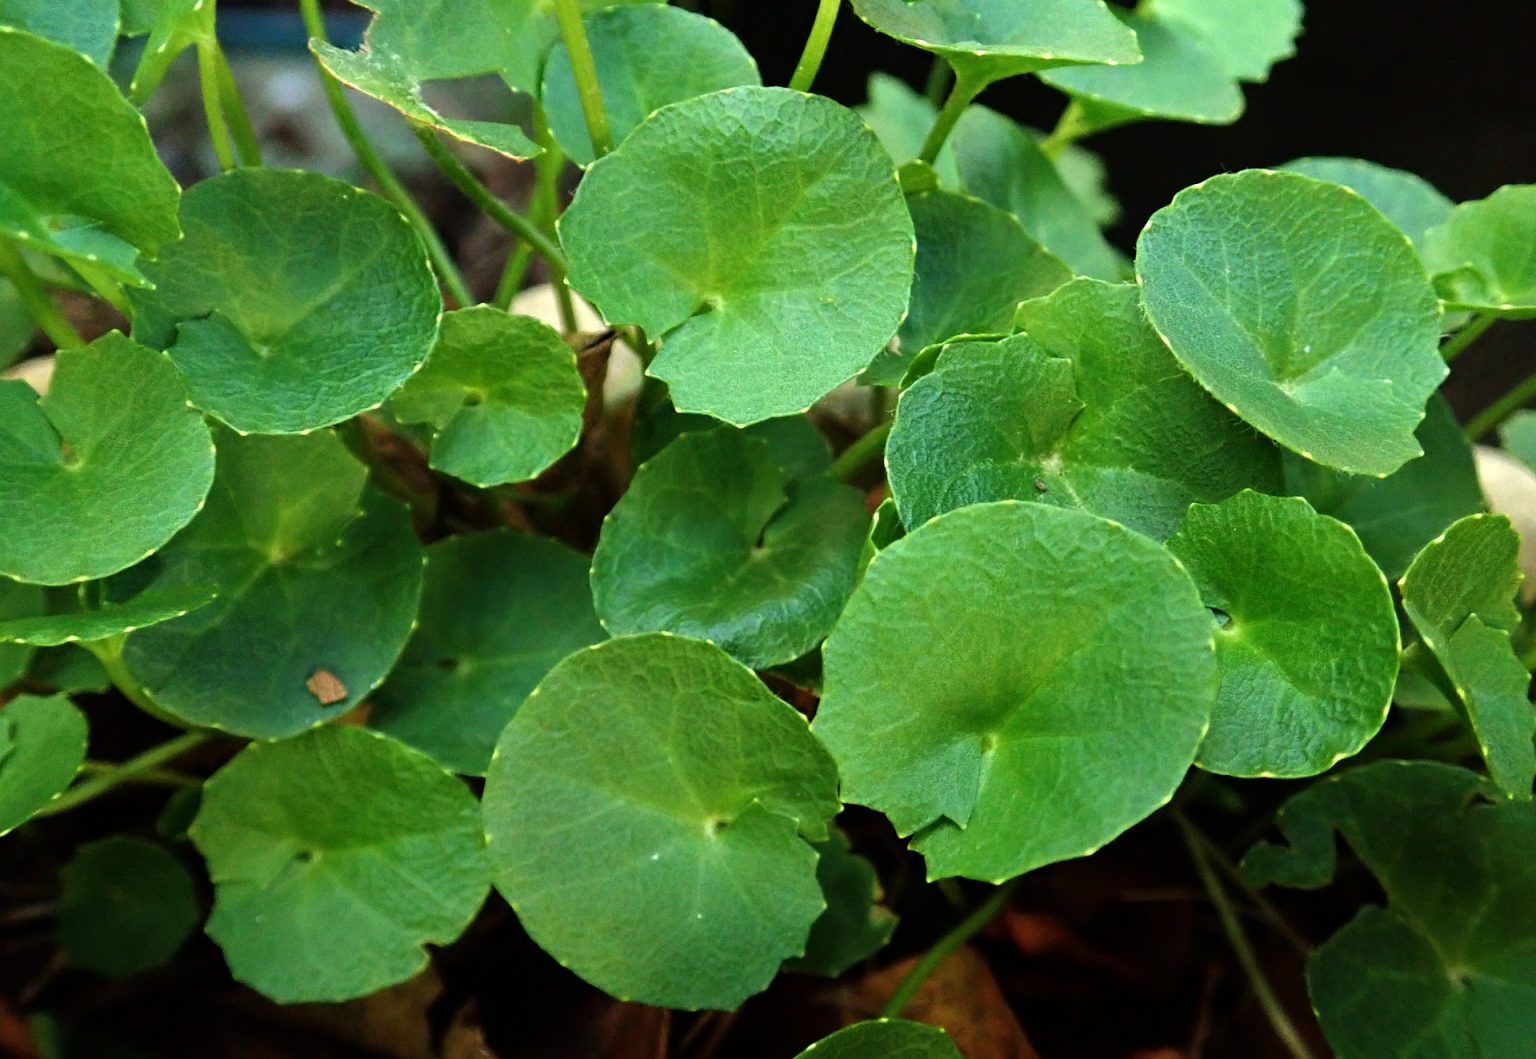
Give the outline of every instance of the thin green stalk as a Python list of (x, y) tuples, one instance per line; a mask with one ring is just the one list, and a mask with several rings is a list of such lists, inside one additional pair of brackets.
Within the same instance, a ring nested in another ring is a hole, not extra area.
[(881, 455), (893, 425), (889, 420), (878, 424), (851, 444), (832, 464), (828, 473), (837, 480), (846, 482), (855, 476), (867, 463)]
[(18, 248), (4, 239), (0, 239), (0, 275), (4, 275), (15, 288), (32, 319), (58, 349), (78, 348), (86, 344), (83, 338), (54, 301), (42, 283), (27, 265)]
[(1209, 837), (1191, 824), (1185, 818), (1180, 828), (1189, 825), (1183, 833), (1200, 844), (1209, 862), (1214, 863), (1234, 886), (1248, 899), (1263, 920), (1297, 952), (1303, 956), (1309, 955), (1312, 947), (1305, 939), (1301, 937), (1283, 916), (1243, 875), (1240, 869)]
[[(132, 781), (145, 785), (175, 788), (181, 788), (197, 786), (203, 782), (201, 778), (171, 769), (160, 768), (132, 777)], [(88, 760), (81, 764), (81, 773), (90, 776), (110, 774), (120, 767), (117, 763)]]
[(1447, 364), (1452, 361), (1475, 342), (1498, 321), (1498, 317), (1488, 314), (1478, 314), (1440, 348)]
[(1089, 127), (1085, 121), (1082, 109), (1074, 100), (1066, 107), (1052, 132), (1040, 144), (1042, 152), (1050, 159), (1055, 160), (1071, 145), (1088, 133)]
[(139, 780), (147, 774), (155, 773), (170, 762), (213, 738), (215, 733), (203, 731), (191, 731), (150, 749), (108, 771), (98, 773), (66, 791), (40, 812), (40, 816), (55, 815), (87, 803), (127, 783)]
[(1249, 944), (1236, 911), (1209, 861), (1199, 833), (1182, 814), (1174, 812), (1173, 817), (1184, 839), (1196, 871), (1216, 910), (1223, 930), (1249, 981), (1262, 1010), (1287, 1051), (1296, 1059), (1315, 1059), (1307, 1046), (1271, 987), (1254, 952)]
[(221, 46), (215, 40), (213, 47), (217, 67), (218, 87), (219, 96), (243, 164), (249, 166), (258, 166), (262, 164), (259, 142), (247, 108), (232, 69)]
[(1465, 434), (1469, 441), (1477, 442), (1493, 430), (1512, 414), (1522, 409), (1527, 403), (1536, 398), (1536, 374), (1522, 382), (1470, 421), (1465, 428)]
[(561, 33), (571, 61), (572, 70), (592, 146), (596, 155), (600, 157), (614, 150), (614, 142), (608, 122), (593, 54), (582, 20), (582, 14), (579, 0), (555, 0), (555, 11)]
[(105, 301), (126, 317), (132, 317), (131, 304), (121, 284), (100, 267), (86, 262), (76, 260), (69, 263), (70, 268)]
[(788, 86), (799, 92), (809, 92), (822, 65), (841, 5), (841, 0), (820, 0), (819, 7), (804, 49)]
[[(341, 85), (316, 57), (315, 63), (327, 101), (338, 126), (359, 160), (384, 195), (399, 209), (421, 238), (443, 285), (452, 299), (460, 306), (469, 306), (475, 301), (460, 271), (434, 227), (409, 192), (384, 161), (367, 137)], [(299, 0), (301, 14), (307, 31), (313, 38), (324, 41), (328, 39), (318, 0)]]
[(997, 887), (986, 901), (946, 934), (916, 962), (881, 1010), (880, 1018), (895, 1018), (899, 1016), (924, 982), (941, 963), (995, 918), (1003, 909), (1019, 880), (1013, 879)]
[(932, 62), (925, 87), (925, 96), (936, 107), (943, 105), (953, 81), (953, 69), (947, 61), (941, 57), (935, 56)]
[(976, 78), (957, 75), (956, 80), (944, 105), (919, 154), (919, 159), (931, 165), (935, 162), (950, 134), (965, 111), (985, 86), (984, 82)]
[(533, 258), (533, 249), (526, 241), (519, 241), (512, 246), (493, 297), (493, 304), (505, 310), (509, 310), (518, 293), (522, 290), (527, 273)]
[(196, 46), (200, 88), (204, 113), (213, 147), (222, 169), (228, 171), (238, 167), (233, 139), (227, 124), (220, 91), (216, 42), (199, 40)]

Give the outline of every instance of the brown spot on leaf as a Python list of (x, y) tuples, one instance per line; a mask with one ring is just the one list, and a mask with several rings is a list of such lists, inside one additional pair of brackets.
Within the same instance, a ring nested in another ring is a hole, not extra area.
[(306, 680), (306, 689), (324, 706), (330, 706), (343, 701), (348, 697), (348, 690), (344, 683), (332, 672), (323, 668), (319, 668)]

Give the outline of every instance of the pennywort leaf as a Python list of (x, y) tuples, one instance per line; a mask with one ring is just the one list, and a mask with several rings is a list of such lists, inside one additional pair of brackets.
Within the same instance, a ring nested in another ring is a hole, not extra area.
[(0, 707), (0, 836), (23, 824), (68, 787), (85, 759), (88, 728), (84, 715), (63, 696), (41, 697), (22, 695)]
[(59, 914), (60, 943), (72, 966), (112, 977), (125, 977), (158, 967), (173, 957), (194, 930), (201, 915), (194, 880), (184, 863), (162, 845), (147, 839), (118, 835), (83, 845), (61, 871), (62, 887)]
[(910, 1021), (881, 1019), (857, 1023), (833, 1034), (800, 1053), (797, 1059), (962, 1059), (961, 1055), (946, 1032), (940, 1028)]
[(1536, 256), (1529, 250), (1536, 239), (1536, 185), (1504, 186), (1482, 201), (1459, 204), (1443, 224), (1425, 236), (1425, 254), (1441, 296), (1451, 308), (1473, 310), (1511, 319), (1536, 319)]
[[(0, 628), (10, 627), (16, 622), (33, 620), (47, 609), (48, 594), (45, 588), (0, 577)], [(7, 687), (27, 673), (35, 652), (30, 644), (0, 639), (0, 689)]]
[(15, 643), (49, 647), (70, 643), (88, 643), (122, 635), (184, 616), (211, 602), (216, 594), (210, 585), (182, 585), (165, 589), (151, 589), (121, 601), (110, 601), (98, 606), (86, 607), (78, 604), (54, 609), (51, 613), (37, 613), (0, 621), (0, 643)]
[(836, 977), (881, 949), (891, 937), (897, 922), (896, 916), (878, 904), (879, 886), (877, 875), (869, 861), (851, 850), (846, 836), (834, 827), (829, 840), (814, 844), (818, 855), (817, 876), (827, 906), (812, 926), (804, 954), (786, 962), (784, 970)]
[(1229, 76), (1248, 82), (1261, 82), (1267, 79), (1271, 66), (1295, 55), (1295, 42), (1301, 30), (1303, 11), (1301, 0), (1150, 0), (1144, 7), (1160, 20), (1186, 29), (1198, 37), (1219, 60)]
[(1287, 163), (1281, 169), (1340, 184), (1357, 192), (1404, 232), (1422, 253), (1428, 231), (1445, 223), (1454, 208), (1454, 204), (1429, 183), (1416, 175), (1360, 159), (1333, 157), (1307, 157)]
[(69, 3), (59, 3), (54, 0), (0, 0), (0, 25), (14, 27), (69, 47), (84, 54), (104, 70), (112, 58), (118, 34), (120, 13), (118, 0), (73, 0)]

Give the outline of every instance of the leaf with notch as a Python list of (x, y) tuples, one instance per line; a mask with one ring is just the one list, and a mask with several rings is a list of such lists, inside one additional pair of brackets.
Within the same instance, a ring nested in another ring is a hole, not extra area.
[(1153, 16), (1166, 23), (1184, 28), (1203, 42), (1224, 67), (1229, 76), (1248, 82), (1264, 82), (1272, 66), (1295, 55), (1295, 42), (1301, 30), (1303, 11), (1301, 0), (1151, 0), (1142, 6)]
[(428, 753), (445, 766), (466, 774), (484, 774), (499, 734), (523, 700), (550, 668), (569, 654), (606, 638), (593, 609), (587, 559), (553, 540), (503, 532), (448, 537), (428, 548), (420, 619), (400, 661), (373, 699), (370, 725)]
[(1220, 614), (1214, 639), (1222, 686), (1196, 763), (1208, 771), (1238, 776), (1293, 777), (1316, 775), (1363, 748), (1385, 722), (1394, 690), (1400, 647), (1397, 615), (1389, 586), (1349, 526), (1315, 512), (1304, 499), (1269, 496), (1246, 490), (1216, 505), (1192, 504), (1183, 526), (1166, 544), (1194, 580), (1206, 605)]
[[(152, 255), (181, 235), (176, 213), (180, 189), (158, 157), (142, 116), (124, 99), (111, 79), (76, 50), (0, 25), (0, 125), (6, 129), (6, 149), (0, 152), (0, 237), (12, 237), (31, 249), (102, 269), (122, 283), (144, 284), (138, 265), (139, 252)], [(75, 157), (82, 142), (91, 143), (92, 160), (89, 166), (59, 165), (58, 159)]]
[(663, 630), (712, 641), (748, 665), (761, 668), (794, 660), (814, 648), (832, 627), (854, 586), (870, 519), (858, 491), (825, 477), (795, 483), (774, 463), (767, 445), (727, 426), (704, 434), (684, 434), (639, 470), (625, 495), (606, 519), (591, 568), (596, 611), (614, 636)]
[(1092, 852), (1166, 802), (1192, 763), (1209, 720), (1217, 685), (1210, 616), (1187, 574), (1163, 546), (1124, 527), (1079, 511), (1005, 501), (964, 508), (931, 521), (876, 555), (824, 649), (825, 689), (813, 727), (839, 762), (845, 800), (882, 811), (927, 861), (930, 879), (958, 875), (993, 881)]
[(0, 25), (8, 25), (67, 46), (86, 55), (96, 66), (106, 69), (112, 57), (118, 33), (120, 12), (118, 0), (0, 0)]
[(860, 370), (895, 334), (909, 299), (914, 233), (890, 159), (858, 116), (829, 100), (781, 88), (733, 88), (666, 107), (647, 119), (617, 150), (590, 167), (559, 227), (570, 260), (571, 282), (614, 324), (637, 324), (663, 345), (648, 373), (667, 382), (678, 409), (706, 413), (739, 425), (798, 412)]
[(1414, 174), (1359, 159), (1343, 157), (1307, 157), (1292, 161), (1278, 168), (1346, 186), (1361, 195), (1406, 234), (1422, 254), (1428, 230), (1445, 223), (1454, 208), (1453, 202), (1426, 181)]
[(1486, 199), (1457, 205), (1443, 225), (1430, 231), (1425, 238), (1424, 256), (1435, 276), (1436, 285), (1449, 307), (1485, 313), (1508, 319), (1536, 319), (1536, 221), (1536, 184), (1501, 187)]
[(492, 306), (478, 306), (447, 313), (443, 318), (441, 332), (428, 361), (397, 393), (390, 404), (400, 421), (430, 423), (436, 431), (429, 448), (432, 467), (460, 479), (484, 487), (533, 479), (575, 446), (581, 432), (586, 393), (573, 352), (556, 331), (530, 316), (512, 316)]
[(70, 786), (85, 758), (88, 733), (86, 718), (67, 698), (21, 695), (0, 708), (0, 836), (23, 824)]
[(578, 975), (616, 997), (666, 1007), (731, 1009), (769, 984), (783, 961), (804, 951), (808, 933), (823, 908), (812, 842), (824, 841), (838, 807), (836, 767), (798, 713), (763, 686), (751, 672), (710, 644), (666, 634), (649, 634), (610, 641), (574, 654), (552, 670), (514, 716), (502, 736), (486, 780), (484, 812), (496, 885), (535, 941)]
[(1293, 173), (1250, 170), (1217, 177), (1184, 191), (1151, 219), (1139, 238), (1136, 266), (1148, 318), (1183, 365), (1224, 404), (1277, 442), (1320, 464), (1384, 478), (1421, 453), (1413, 434), (1447, 369), (1439, 351), (1441, 306), (1407, 237), (1359, 195), (1340, 186)]
[(60, 872), (62, 883), (59, 911), (59, 942), (71, 965), (110, 977), (123, 978), (161, 966), (172, 958), (194, 930), (201, 915), (193, 877), (180, 859), (157, 842), (126, 835), (116, 835), (81, 846)]
[[(242, 436), (222, 430), (217, 434), (218, 470), (206, 509), (154, 561), (107, 584), (109, 600), (137, 592), (192, 587), (215, 588), (218, 599), (186, 616), (129, 634), (123, 649), (123, 662), (157, 706), (187, 723), (256, 738), (281, 738), (333, 719), (361, 701), (388, 674), (410, 634), (420, 597), (424, 559), (405, 506), (365, 488), (365, 469), (329, 431), (300, 436)], [(347, 692), (340, 702), (323, 703), (306, 684), (321, 669), (338, 679)]]
[(165, 350), (186, 377), (193, 403), (242, 433), (300, 433), (339, 422), (380, 404), (425, 362), (437, 337), (442, 301), (422, 245), (405, 219), (389, 203), (349, 185), (308, 171), (263, 168), (235, 170), (195, 185), (184, 197), (181, 217), (187, 235), (146, 269), (157, 289), (133, 292), (135, 339)]
[(250, 744), (205, 784), (202, 805), (188, 833), (208, 863), (216, 900), (205, 930), (221, 947), (234, 977), (280, 1003), (334, 1002), (364, 995), (410, 978), (427, 964), (425, 945), (455, 941), (481, 906), (490, 886), (477, 804), (467, 787), (423, 754), (382, 735), (352, 726), (329, 726), (282, 742)]
[(112, 331), (85, 348), (58, 353), (50, 393), (41, 397), (25, 382), (0, 380), (0, 511), (0, 574), (38, 583), (56, 585), (109, 575), (140, 561), (170, 540), (202, 507), (214, 474), (213, 446), (202, 418), (189, 406), (181, 378), (168, 359)]
[(852, 851), (843, 832), (834, 827), (828, 841), (814, 844), (818, 854), (817, 877), (827, 906), (812, 926), (804, 955), (785, 961), (784, 970), (835, 978), (884, 947), (897, 925), (897, 917), (879, 904), (879, 882), (874, 867), (863, 857)]
[(879, 1019), (854, 1024), (823, 1039), (802, 1052), (796, 1059), (964, 1059), (945, 1031), (937, 1027), (905, 1020)]

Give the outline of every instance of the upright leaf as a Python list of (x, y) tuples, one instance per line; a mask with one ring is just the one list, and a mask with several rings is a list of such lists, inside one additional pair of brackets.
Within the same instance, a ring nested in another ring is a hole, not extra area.
[(41, 397), (25, 382), (0, 380), (0, 510), (0, 574), (43, 584), (60, 584), (106, 576), (134, 564), (160, 548), (202, 508), (214, 471), (213, 446), (202, 418), (189, 406), (181, 378), (167, 358), (112, 332), (83, 349), (59, 353), (49, 394)]
[(534, 940), (577, 974), (616, 997), (676, 1008), (733, 1008), (768, 985), (783, 960), (804, 951), (808, 932), (824, 906), (810, 842), (824, 840), (837, 807), (835, 765), (796, 712), (764, 687), (751, 672), (711, 645), (663, 633), (613, 640), (573, 655), (554, 669), (524, 703), (503, 733), (487, 778), (483, 806), (496, 884)]
[(67, 46), (85, 55), (104, 70), (110, 62), (118, 34), (120, 13), (118, 0), (72, 0), (62, 3), (57, 0), (0, 0), (0, 25), (14, 27)]
[(436, 338), (442, 302), (422, 244), (403, 217), (382, 199), (321, 175), (292, 169), (239, 169), (195, 185), (184, 197), (181, 218), (187, 235), (147, 268), (155, 290), (134, 292), (134, 338), (166, 351), (186, 377), (194, 404), (243, 433), (299, 433), (340, 422), (381, 403), (426, 360)]
[[(76, 50), (0, 25), (0, 126), (6, 130), (6, 149), (0, 152), (0, 237), (15, 238), (27, 247), (85, 265), (98, 267), (124, 283), (144, 283), (136, 262), (140, 252), (152, 255), (181, 234), (176, 215), (179, 188), (158, 157), (142, 116), (123, 98), (111, 79)], [(76, 158), (82, 143), (90, 143), (90, 165), (61, 165), (58, 160)]]
[(1520, 539), (1504, 516), (1475, 515), (1459, 520), (1419, 553), (1400, 582), (1404, 607), (1415, 629), (1442, 665), (1464, 708), (1492, 777), (1512, 797), (1530, 800), (1536, 773), (1536, 714), (1528, 697), (1530, 676), (1509, 640), (1522, 619), (1513, 599), (1523, 576), (1517, 563)]
[(1210, 726), (1196, 761), (1208, 771), (1243, 776), (1304, 776), (1318, 774), (1361, 749), (1385, 722), (1394, 690), (1400, 646), (1396, 610), (1386, 580), (1347, 525), (1318, 514), (1303, 500), (1244, 491), (1217, 505), (1192, 505), (1183, 526), (1168, 542), (1168, 549), (1182, 562), (1216, 617), (1216, 657), (1222, 680)]
[(1536, 242), (1536, 184), (1502, 187), (1484, 200), (1458, 205), (1442, 226), (1431, 230), (1425, 238), (1425, 257), (1435, 275), (1436, 286), (1449, 307), (1477, 311), (1508, 319), (1536, 319), (1536, 256), (1530, 249)]
[(825, 477), (795, 483), (774, 461), (766, 444), (730, 427), (703, 434), (684, 434), (639, 470), (626, 493), (605, 521), (592, 566), (592, 587), (598, 614), (612, 635), (668, 631), (712, 641), (741, 661), (759, 668), (787, 662), (812, 650), (830, 630), (853, 588), (869, 519), (859, 492)]
[(1003, 502), (964, 508), (922, 526), (876, 556), (825, 647), (825, 689), (813, 728), (837, 758), (846, 800), (881, 810), (926, 859), (930, 878), (956, 875), (999, 881), (1051, 862), (1089, 854), (1166, 802), (1190, 766), (1210, 718), (1217, 683), (1210, 618), (1188, 576), (1165, 549), (1144, 536), (1089, 514), (1040, 505)]
[(216, 899), (206, 930), (222, 949), (234, 977), (280, 1003), (338, 1001), (367, 994), (409, 978), (427, 964), (426, 944), (447, 944), (459, 936), (479, 908), (490, 886), (476, 800), (463, 784), (424, 755), (379, 734), (351, 726), (332, 726), (277, 743), (252, 743), (208, 781), (190, 836), (207, 861)]
[(25, 823), (69, 786), (85, 759), (88, 728), (84, 715), (63, 696), (42, 698), (23, 694), (0, 707), (0, 836)]
[(158, 967), (172, 958), (195, 928), (200, 917), (199, 901), (191, 873), (175, 855), (154, 841), (119, 834), (81, 846), (61, 870), (62, 886), (59, 911), (59, 941), (72, 966), (112, 977), (125, 977)]
[(940, 1028), (910, 1021), (881, 1019), (854, 1024), (814, 1044), (799, 1055), (796, 1059), (963, 1059), (947, 1033)]
[(1423, 252), (1429, 230), (1445, 223), (1454, 208), (1454, 203), (1430, 184), (1414, 174), (1354, 158), (1324, 157), (1306, 157), (1287, 163), (1281, 169), (1340, 184), (1356, 191), (1390, 220)]
[(1301, 30), (1303, 7), (1301, 0), (1151, 0), (1144, 7), (1159, 19), (1186, 27), (1201, 39), (1222, 64), (1229, 76), (1245, 81), (1260, 82), (1267, 80), (1271, 66), (1295, 55), (1295, 42)]
[(1440, 307), (1422, 267), (1404, 235), (1358, 195), (1342, 187), (1297, 174), (1254, 170), (1218, 176), (1183, 192), (1151, 219), (1139, 238), (1136, 264), (1147, 315), (1176, 357), (1216, 397), (1276, 441), (1313, 461), (1342, 470), (1385, 477), (1421, 452), (1412, 434), (1447, 369), (1439, 352)]
[(914, 236), (890, 159), (857, 115), (825, 99), (777, 88), (734, 88), (669, 106), (652, 115), (612, 154), (590, 167), (560, 225), (574, 284), (614, 324), (638, 324), (663, 346), (648, 371), (669, 384), (675, 406), (741, 424), (800, 411), (863, 367), (897, 331), (910, 291)]

